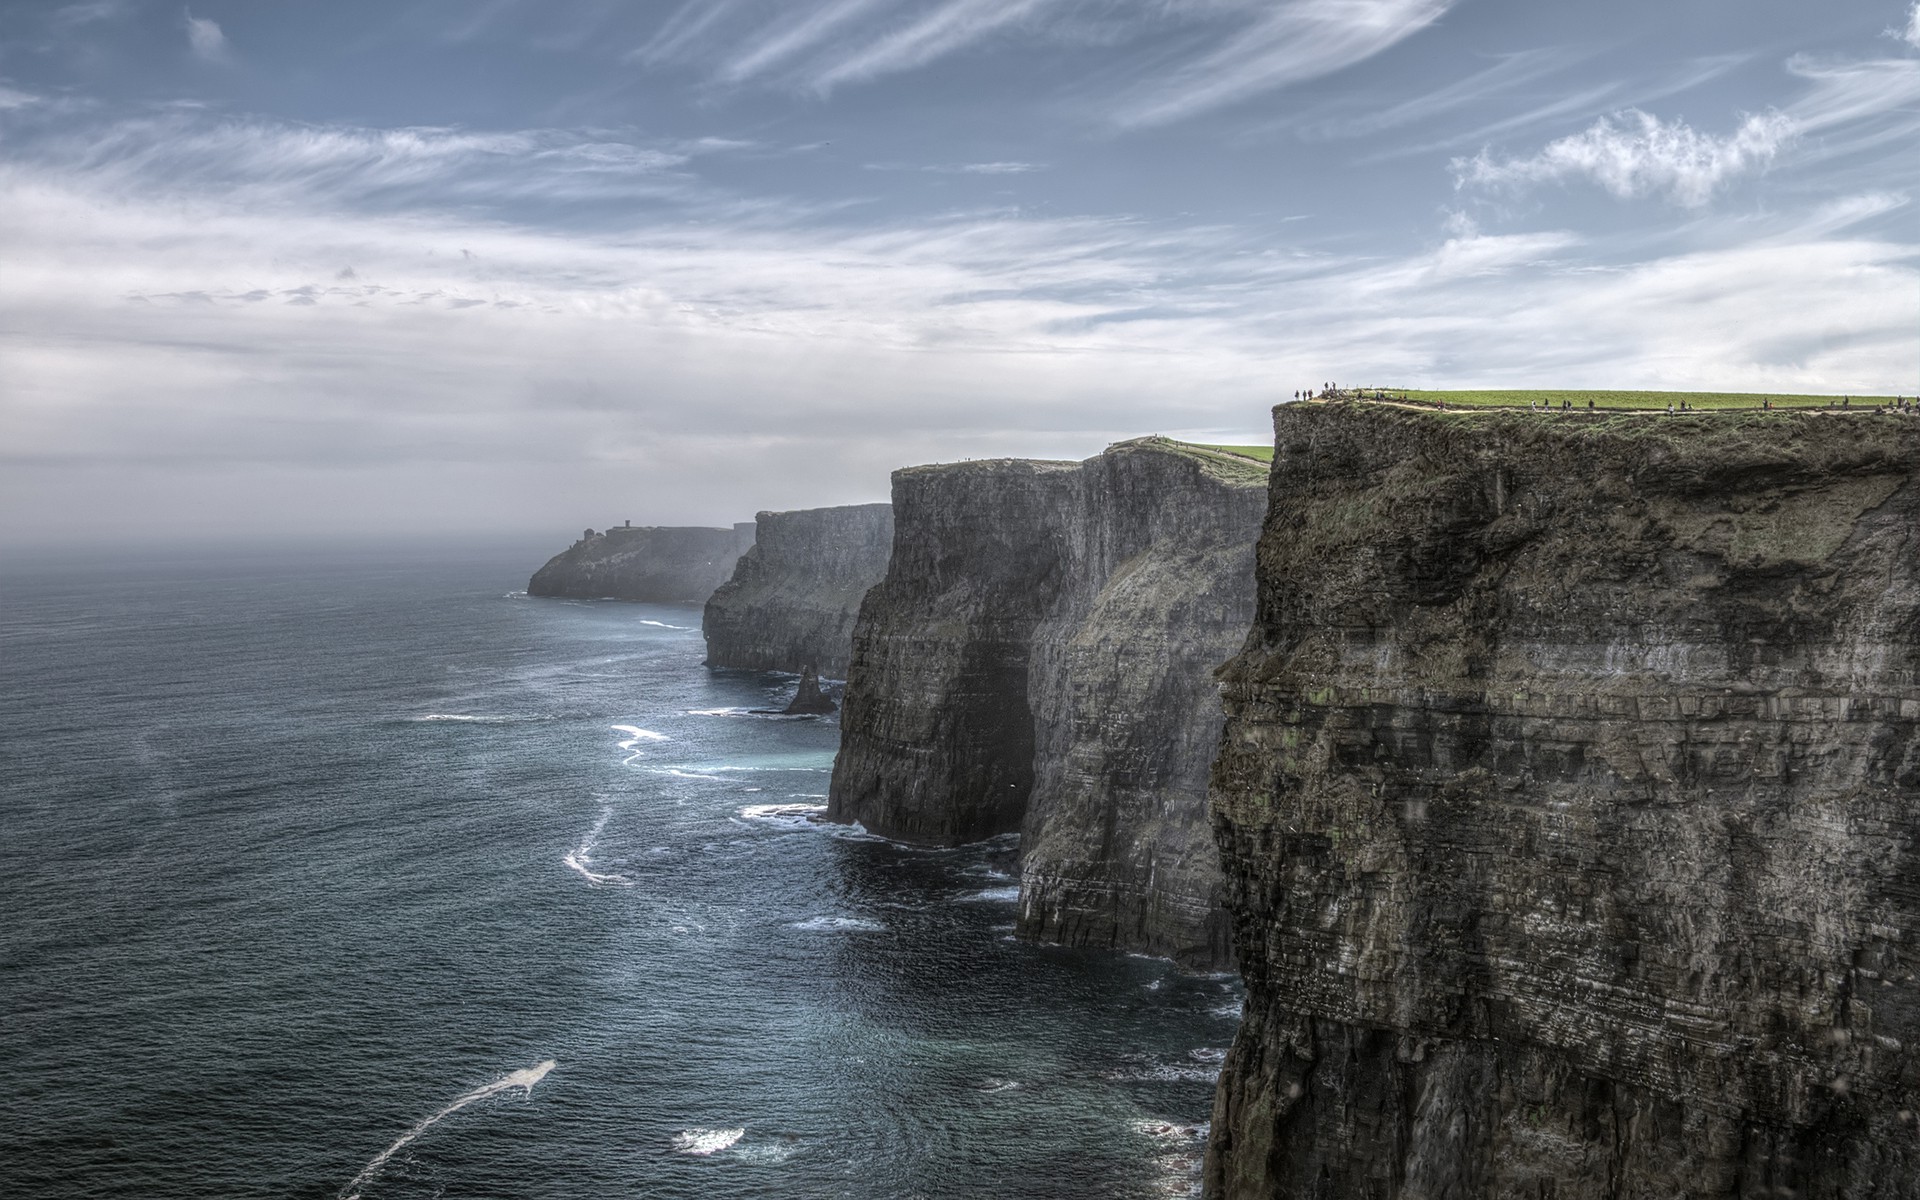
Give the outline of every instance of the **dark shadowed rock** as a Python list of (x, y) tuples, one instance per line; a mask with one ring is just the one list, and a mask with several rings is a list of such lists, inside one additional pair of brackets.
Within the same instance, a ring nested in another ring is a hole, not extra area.
[(1920, 427), (1899, 418), (1786, 413), (1586, 420), (1301, 405), (1281, 408), (1252, 636), (1224, 674), (1227, 715), (1212, 798), (1248, 1012), (1220, 1083), (1206, 1178), (1210, 1195), (1232, 1197), (1909, 1197), (1920, 1195), (1920, 940)]
[(863, 594), (885, 575), (893, 537), (892, 508), (886, 503), (758, 514), (753, 545), (735, 564), (731, 578), (708, 599), (702, 621), (709, 666), (795, 672), (811, 662), (833, 679), (844, 677), (850, 655), (853, 626)]
[(1214, 846), (1205, 816), (1206, 778), (1221, 720), (1212, 671), (1241, 644), (1252, 613), (1252, 551), (1264, 506), (1264, 465), (1159, 439), (1141, 439), (1080, 463), (1004, 460), (912, 468), (894, 474), (895, 544), (888, 574), (862, 604), (842, 713), (843, 742), (830, 789), (829, 816), (899, 840), (940, 846), (1022, 832), (1020, 932), (1029, 938), (1168, 953), (1190, 963), (1219, 964), (1230, 957)]
[(730, 529), (687, 527), (615, 527), (600, 533), (591, 532), (537, 571), (528, 584), (529, 595), (679, 604), (702, 604), (730, 576), (736, 561), (753, 541), (753, 525), (739, 524)]
[(810, 664), (803, 671), (794, 697), (784, 710), (785, 715), (824, 714), (836, 711), (836, 704), (820, 687), (816, 668)]

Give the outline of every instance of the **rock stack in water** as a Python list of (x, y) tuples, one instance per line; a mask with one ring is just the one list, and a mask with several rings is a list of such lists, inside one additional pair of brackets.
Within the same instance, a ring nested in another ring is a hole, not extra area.
[(1228, 719), (1215, 776), (1215, 810), (1248, 1010), (1221, 1082), (1209, 1153), (1208, 1193), (1226, 1197), (1914, 1197), (1920, 1188), (1920, 479), (1920, 429), (1882, 417), (1798, 412), (1548, 423), (1520, 414), (1447, 415), (1305, 404), (1278, 409), (1270, 510), (1259, 551), (1259, 607), (1251, 638), (1225, 676)]
[(836, 711), (836, 703), (820, 688), (817, 669), (810, 663), (804, 670), (797, 686), (795, 695), (784, 710), (784, 715), (828, 714)]
[(944, 846), (1021, 831), (1020, 932), (1034, 938), (1168, 954), (1194, 965), (1218, 965), (1231, 958), (1216, 853), (1206, 818), (1204, 789), (1222, 721), (1212, 671), (1241, 646), (1253, 612), (1252, 553), (1265, 503), (1265, 464), (1160, 439), (1141, 439), (1080, 463), (1001, 460), (904, 469), (894, 474), (894, 551), (885, 579), (866, 594), (856, 627), (842, 715), (843, 738), (830, 789), (829, 817), (907, 842)]
[(529, 595), (586, 599), (608, 599), (669, 604), (703, 604), (734, 570), (736, 561), (752, 545), (754, 525), (738, 524), (731, 528), (617, 526), (602, 532), (589, 531), (569, 549), (553, 557), (532, 576), (528, 586)]
[(752, 548), (739, 558), (730, 578), (707, 600), (702, 624), (709, 666), (796, 672), (811, 663), (830, 678), (845, 678), (855, 621), (863, 594), (885, 576), (893, 538), (892, 507), (885, 503), (758, 514)]

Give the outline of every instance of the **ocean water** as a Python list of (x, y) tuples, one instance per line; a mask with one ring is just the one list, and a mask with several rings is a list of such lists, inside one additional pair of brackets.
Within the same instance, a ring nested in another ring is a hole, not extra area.
[(529, 599), (518, 592), (534, 563), (523, 548), (7, 559), (0, 572), (0, 1194), (41, 1197), (1147, 1197), (1191, 1194), (1215, 1073), (1238, 1016), (1238, 984), (1147, 959), (1014, 943), (1010, 844), (919, 852), (816, 823), (838, 737), (833, 719), (754, 717), (791, 687), (782, 677), (704, 668), (698, 609)]

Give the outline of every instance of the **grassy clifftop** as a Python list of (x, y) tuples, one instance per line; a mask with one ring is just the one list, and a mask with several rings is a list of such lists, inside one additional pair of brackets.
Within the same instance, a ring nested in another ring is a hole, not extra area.
[[(1440, 402), (1457, 406), (1526, 408), (1530, 403), (1558, 407), (1566, 401), (1583, 410), (1591, 400), (1597, 408), (1664, 411), (1670, 404), (1677, 408), (1683, 401), (1690, 409), (1709, 410), (1732, 409), (1760, 409), (1769, 402), (1773, 408), (1824, 408), (1841, 403), (1842, 396), (1824, 395), (1606, 390), (1420, 390), (1388, 387), (1361, 389), (1366, 392), (1380, 391), (1417, 402)], [(1884, 406), (1891, 396), (1845, 396), (1851, 406)]]

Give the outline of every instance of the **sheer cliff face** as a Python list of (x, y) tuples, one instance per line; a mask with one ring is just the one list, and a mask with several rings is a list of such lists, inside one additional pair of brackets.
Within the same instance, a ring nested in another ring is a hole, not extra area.
[(753, 540), (753, 525), (739, 524), (730, 529), (687, 527), (616, 527), (580, 541), (553, 558), (532, 576), (527, 589), (530, 595), (679, 604), (702, 604), (729, 576), (737, 560)]
[(710, 666), (799, 672), (811, 663), (825, 676), (844, 679), (849, 662), (854, 622), (863, 594), (885, 576), (893, 538), (893, 511), (888, 503), (758, 514), (754, 544), (734, 566), (732, 577), (707, 602), (703, 622)]
[(1920, 429), (1897, 417), (1824, 414), (1584, 420), (1511, 414), (1448, 415), (1308, 405), (1281, 408), (1253, 634), (1223, 676), (1228, 720), (1214, 776), (1213, 809), (1249, 1002), (1221, 1082), (1209, 1156), (1209, 1191), (1224, 1196), (1441, 1197), (1911, 1196), (1919, 1194), (1920, 868), (1912, 850), (1920, 814)]
[(1193, 963), (1219, 964), (1231, 954), (1218, 894), (1218, 861), (1205, 820), (1205, 783), (1221, 720), (1212, 672), (1242, 641), (1252, 610), (1252, 551), (1265, 501), (1263, 465), (1155, 439), (1122, 444), (1085, 463), (985, 462), (906, 470), (895, 474), (896, 539), (888, 577), (867, 595), (856, 630), (829, 815), (901, 840), (944, 845), (1021, 831), (1021, 933), (1045, 940), (1166, 952)]

